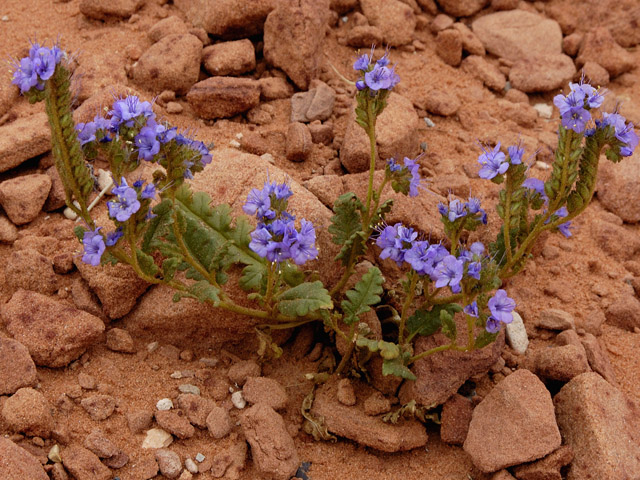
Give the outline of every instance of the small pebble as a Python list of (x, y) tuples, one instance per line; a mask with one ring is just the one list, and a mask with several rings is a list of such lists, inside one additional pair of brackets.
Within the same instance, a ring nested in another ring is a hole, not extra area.
[(141, 448), (146, 449), (151, 449), (166, 448), (172, 443), (173, 439), (172, 435), (164, 430), (157, 428), (152, 429), (148, 430), (145, 438), (142, 444)]
[(538, 103), (533, 106), (533, 107), (538, 113), (538, 115), (542, 118), (546, 119), (550, 119), (552, 117), (553, 111), (553, 107), (550, 105), (543, 103)]
[(159, 345), (159, 342), (155, 341), (150, 343), (147, 345), (147, 350), (150, 354), (151, 353), (158, 349)]
[(174, 405), (173, 404), (172, 400), (168, 398), (163, 398), (158, 401), (156, 405), (157, 410), (164, 411), (166, 411), (172, 409)]
[(200, 363), (201, 363), (208, 367), (215, 367), (219, 362), (220, 361), (216, 358), (208, 358), (204, 357), (199, 359)]
[(179, 114), (183, 112), (183, 107), (180, 103), (176, 102), (168, 102), (166, 106), (166, 109), (167, 113), (172, 114)]
[(48, 453), (48, 459), (55, 463), (61, 463), (62, 461), (60, 454), (60, 448), (58, 444), (54, 444), (51, 448)]
[(183, 384), (178, 387), (181, 393), (200, 395), (200, 390), (198, 387), (191, 384)]
[(169, 376), (174, 379), (179, 379), (183, 378), (182, 376), (182, 372), (178, 371), (175, 371)]
[(199, 470), (197, 465), (191, 458), (187, 458), (184, 463), (186, 468), (189, 472), (193, 474), (197, 474)]
[(546, 170), (550, 169), (551, 168), (547, 163), (540, 161), (536, 161), (535, 164), (535, 166), (541, 169)]
[(506, 325), (506, 338), (509, 345), (517, 352), (521, 354), (525, 353), (528, 347), (529, 342), (528, 337), (522, 318), (517, 312), (512, 311), (513, 318), (512, 322)]
[(196, 454), (195, 459), (198, 463), (200, 463), (204, 461), (206, 457), (201, 453), (197, 453), (199, 454)]
[(4, 22), (8, 22), (9, 20), (9, 16), (7, 15), (3, 15), (5, 16), (2, 16), (0, 20)]
[(272, 154), (268, 153), (266, 153), (260, 156), (260, 158), (272, 164), (275, 164), (275, 160)]
[(246, 400), (243, 398), (242, 391), (238, 391), (236, 392), (235, 392), (231, 395), (231, 399), (232, 403), (236, 408), (241, 409), (245, 408), (246, 404)]
[(243, 133), (240, 132), (236, 134), (236, 138), (239, 140), (241, 140), (243, 137)]
[(229, 146), (235, 148), (240, 148), (241, 145), (240, 144), (237, 140), (234, 139), (229, 142)]
[(427, 126), (431, 128), (434, 127), (435, 127), (435, 123), (429, 118), (428, 117), (424, 117), (424, 120)]
[(98, 169), (97, 174), (98, 172), (97, 180), (100, 191), (107, 189), (113, 184), (111, 173), (108, 172), (103, 169)]

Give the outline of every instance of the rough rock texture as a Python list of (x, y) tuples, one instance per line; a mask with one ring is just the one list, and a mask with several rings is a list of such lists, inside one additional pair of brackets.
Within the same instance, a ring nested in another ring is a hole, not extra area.
[[(414, 398), (419, 405), (432, 406), (443, 404), (469, 378), (473, 375), (485, 372), (496, 362), (504, 346), (504, 336), (501, 332), (495, 342), (482, 349), (470, 352), (447, 351), (426, 357), (416, 362), (410, 370), (417, 376), (417, 381), (406, 381), (401, 388), (399, 398), (403, 404)], [(444, 335), (438, 334), (428, 337), (419, 337), (415, 344), (415, 355), (442, 344), (449, 341)]]
[(157, 42), (161, 39), (169, 35), (180, 34), (184, 34), (188, 33), (188, 27), (179, 17), (172, 15), (157, 22), (148, 32), (148, 36), (153, 42)]
[(509, 79), (513, 87), (518, 89), (526, 93), (537, 92), (544, 92), (558, 89), (565, 85), (568, 81), (572, 80), (576, 73), (576, 69), (572, 59), (568, 56), (563, 54), (549, 54), (533, 57), (525, 58), (515, 62), (509, 73)]
[(109, 395), (99, 394), (82, 399), (80, 404), (94, 421), (99, 421), (104, 420), (111, 416), (115, 410), (116, 404), (116, 399)]
[(206, 420), (208, 415), (215, 406), (215, 403), (211, 400), (195, 394), (182, 394), (178, 396), (177, 403), (178, 407), (186, 414), (191, 424), (202, 429), (207, 428)]
[(538, 459), (557, 449), (561, 443), (560, 433), (557, 426), (550, 394), (540, 380), (528, 370), (518, 370), (508, 376), (493, 389), (474, 410), (467, 438), (464, 444), (464, 449), (471, 457), (474, 464), (485, 473), (493, 472), (514, 465)]
[(621, 295), (618, 299), (609, 306), (605, 313), (606, 317), (606, 323), (627, 330), (632, 331), (636, 328), (640, 328), (640, 301), (636, 298), (630, 295)]
[(487, 0), (438, 0), (439, 6), (447, 13), (456, 17), (461, 17), (470, 16), (476, 13), (486, 6), (489, 1)]
[(106, 2), (102, 0), (81, 0), (79, 7), (80, 12), (88, 18), (99, 20), (115, 20), (128, 18), (140, 8), (145, 0), (111, 0)]
[(110, 480), (112, 476), (111, 470), (100, 462), (100, 458), (84, 447), (73, 446), (62, 450), (62, 458), (64, 467), (71, 473), (76, 480)]
[(413, 39), (413, 35), (416, 24), (416, 20), (412, 8), (408, 5), (398, 0), (361, 0), (360, 5), (363, 13), (368, 19), (370, 24), (379, 28), (383, 36), (385, 42), (391, 46), (398, 46), (410, 43)]
[(605, 68), (612, 78), (630, 70), (634, 67), (635, 63), (633, 56), (618, 44), (612, 36), (608, 28), (604, 27), (599, 27), (586, 34), (580, 48), (576, 62), (579, 67), (590, 61), (595, 62)]
[(121, 318), (133, 309), (137, 300), (148, 288), (149, 284), (139, 278), (130, 266), (122, 264), (94, 267), (83, 262), (76, 256), (74, 262), (80, 273), (91, 289), (97, 296), (101, 302), (104, 314), (111, 319)]
[(547, 54), (560, 54), (562, 50), (562, 33), (560, 27), (556, 21), (548, 19), (539, 15), (521, 10), (511, 10), (488, 14), (479, 18), (472, 23), (472, 30), (482, 41), (487, 51), (495, 55), (516, 62), (522, 58)]
[(249, 78), (223, 77), (211, 77), (195, 84), (189, 91), (186, 99), (199, 117), (209, 119), (230, 117), (248, 110), (258, 105), (260, 97), (260, 90), (258, 82)]
[(317, 120), (323, 121), (328, 119), (332, 113), (335, 101), (335, 91), (325, 83), (317, 81), (315, 87), (306, 92), (302, 92), (294, 94), (291, 99), (291, 122), (311, 122)]
[(195, 26), (199, 26), (203, 28), (210, 34), (221, 37), (232, 38), (244, 37), (261, 33), (268, 14), (278, 4), (277, 0), (217, 0), (213, 3), (209, 0), (175, 0), (174, 3), (178, 9), (185, 13), (186, 18)]
[(612, 366), (605, 348), (597, 337), (590, 333), (586, 333), (580, 340), (585, 350), (587, 359), (592, 370), (601, 375), (606, 380), (613, 385), (616, 386), (617, 382), (615, 372)]
[(35, 386), (37, 381), (36, 368), (27, 348), (19, 342), (13, 339), (0, 337), (0, 395), (11, 395), (21, 388)]
[[(419, 144), (416, 140), (419, 119), (410, 100), (396, 93), (392, 92), (389, 96), (387, 106), (381, 115), (377, 118), (376, 127), (376, 137), (378, 157), (377, 168), (382, 168), (384, 160), (391, 157), (400, 158), (407, 157), (414, 158), (419, 149)], [(369, 138), (366, 133), (355, 121), (355, 111), (351, 110), (347, 123), (347, 128), (340, 152), (340, 161), (349, 173), (357, 173), (369, 170), (370, 156)]]
[(501, 91), (505, 88), (506, 82), (506, 77), (496, 66), (490, 63), (481, 56), (477, 55), (470, 55), (463, 60), (461, 65), (463, 69), (471, 73), (484, 83), (489, 88), (495, 91)]
[(286, 391), (279, 382), (273, 379), (265, 377), (251, 377), (246, 380), (242, 390), (244, 399), (251, 404), (263, 403), (269, 406), (275, 410), (280, 410), (286, 408), (288, 399)]
[(585, 350), (581, 345), (565, 345), (556, 347), (544, 348), (536, 351), (534, 361), (535, 369), (537, 374), (544, 378), (566, 382), (583, 373), (590, 371), (590, 369)]
[(307, 90), (310, 81), (318, 75), (323, 57), (321, 52), (325, 33), (325, 27), (329, 14), (329, 0), (301, 0), (297, 2), (281, 2), (268, 16), (264, 25), (264, 56), (268, 63), (283, 70), (292, 81), (302, 90)]
[(190, 423), (188, 419), (180, 413), (171, 410), (169, 411), (157, 411), (155, 414), (156, 421), (160, 427), (178, 438), (183, 439), (191, 438), (195, 433), (195, 428)]
[(467, 435), (473, 412), (473, 403), (469, 399), (458, 394), (453, 394), (444, 404), (442, 410), (440, 432), (441, 439), (446, 443), (458, 445), (463, 445)]
[(517, 466), (513, 469), (518, 480), (562, 480), (561, 468), (569, 464), (573, 459), (573, 451), (569, 445), (563, 445), (555, 451), (540, 460), (530, 463)]
[(478, 37), (472, 31), (468, 26), (460, 22), (456, 22), (452, 27), (459, 32), (461, 36), (462, 46), (463, 50), (467, 52), (471, 55), (475, 55), (484, 56), (486, 52), (484, 46)]
[(48, 196), (52, 182), (50, 176), (43, 174), (32, 174), (12, 178), (4, 181), (0, 185), (0, 203), (11, 221), (17, 225), (22, 225), (33, 221), (37, 216), (41, 210)]
[(243, 432), (251, 448), (252, 457), (258, 470), (267, 477), (276, 480), (288, 480), (296, 471), (300, 462), (294, 442), (287, 430), (283, 418), (270, 407), (264, 404), (256, 404), (245, 412), (242, 417), (241, 424)]
[(176, 479), (181, 473), (183, 469), (180, 457), (177, 453), (167, 449), (160, 449), (155, 452), (155, 457), (162, 475), (169, 479)]
[(223, 438), (229, 434), (234, 426), (228, 411), (223, 407), (214, 406), (210, 411), (206, 419), (206, 425), (209, 432), (213, 438), (218, 439)]
[(236, 41), (218, 43), (204, 48), (202, 55), (202, 59), (204, 67), (210, 74), (215, 76), (238, 75), (252, 71), (256, 65), (255, 50), (252, 43), (248, 38)]
[(11, 431), (18, 433), (23, 433), (29, 436), (39, 436), (45, 438), (49, 438), (54, 424), (51, 412), (51, 406), (42, 393), (31, 388), (21, 388), (4, 402), (2, 409), (2, 416)]
[(586, 373), (575, 378), (564, 386), (554, 398), (557, 420), (564, 440), (573, 450), (575, 457), (571, 465), (567, 476), (567, 480), (581, 480), (589, 478), (615, 479), (636, 478), (640, 469), (640, 408), (619, 390), (595, 373)]
[(20, 447), (4, 436), (0, 436), (0, 477), (4, 480), (49, 480), (49, 476), (45, 472), (37, 458), (26, 450)]
[(405, 420), (401, 425), (395, 425), (383, 422), (380, 418), (367, 415), (363, 410), (363, 403), (375, 390), (362, 383), (358, 384), (355, 390), (359, 402), (353, 406), (344, 405), (338, 399), (338, 386), (336, 382), (325, 384), (317, 390), (311, 413), (316, 416), (324, 418), (325, 425), (329, 432), (355, 441), (360, 444), (387, 452), (405, 451), (424, 446), (427, 442), (427, 434), (423, 425), (415, 420)]
[(538, 318), (535, 324), (537, 328), (542, 328), (550, 330), (558, 330), (562, 331), (575, 328), (575, 320), (571, 314), (563, 310), (557, 309), (547, 309), (540, 311)]
[(462, 41), (462, 37), (459, 31), (454, 29), (450, 29), (439, 32), (436, 38), (436, 52), (441, 59), (447, 64), (456, 67), (460, 64), (462, 57), (462, 50), (463, 46)]
[(132, 69), (133, 80), (138, 84), (157, 93), (167, 90), (171, 90), (179, 94), (185, 94), (197, 82), (199, 73), (203, 46), (201, 41), (196, 36), (189, 34), (172, 34), (164, 37), (143, 53)]
[(68, 304), (38, 293), (25, 290), (18, 290), (6, 304), (1, 307), (0, 313), (8, 331), (15, 339), (27, 347), (36, 365), (52, 367), (61, 367), (76, 359), (91, 345), (100, 339), (104, 330), (104, 323), (99, 318), (73, 307)]
[(51, 133), (46, 114), (43, 112), (28, 117), (20, 118), (13, 122), (0, 127), (0, 172), (4, 172), (20, 164), (29, 159), (45, 153), (51, 149)]
[(16, 226), (4, 215), (0, 215), (0, 243), (4, 243), (11, 244), (18, 238), (18, 230)]
[(21, 288), (51, 295), (58, 289), (58, 281), (51, 260), (34, 249), (28, 248), (27, 249), (15, 251), (9, 256), (5, 265), (7, 277), (7, 283), (14, 291)]
[(614, 213), (624, 221), (630, 223), (640, 222), (640, 202), (629, 202), (630, 198), (640, 198), (640, 155), (635, 155), (617, 164), (605, 161), (599, 163), (597, 191), (597, 196), (606, 209)]

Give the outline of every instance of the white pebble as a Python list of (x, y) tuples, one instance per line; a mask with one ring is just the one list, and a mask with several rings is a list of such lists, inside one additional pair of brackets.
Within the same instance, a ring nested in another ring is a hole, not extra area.
[(275, 164), (275, 160), (272, 154), (268, 153), (266, 153), (260, 156), (260, 158), (272, 164)]
[(197, 453), (195, 457), (195, 460), (200, 463), (204, 461), (206, 457), (201, 453)]
[[(71, 208), (67, 207), (66, 207), (63, 212), (64, 216), (69, 219), (72, 220), (76, 220), (78, 216)], [(72, 203), (78, 208), (80, 208), (80, 204), (76, 201)]]
[(510, 346), (517, 352), (521, 354), (525, 353), (528, 347), (529, 342), (528, 337), (522, 318), (517, 312), (512, 311), (513, 318), (512, 322), (506, 325), (506, 339)]
[(191, 458), (187, 458), (185, 461), (185, 468), (192, 474), (197, 474), (199, 470), (199, 469), (197, 465)]
[(174, 371), (170, 376), (171, 378), (176, 379), (180, 379), (184, 376), (182, 376), (182, 372), (178, 371)]
[(201, 363), (208, 367), (215, 367), (219, 362), (220, 361), (216, 358), (204, 357), (199, 359), (200, 363)]
[(537, 112), (540, 118), (549, 119), (552, 117), (553, 111), (553, 107), (550, 105), (543, 103), (538, 103), (533, 106), (533, 107)]
[(240, 143), (236, 140), (234, 139), (229, 142), (229, 146), (234, 148), (238, 148), (240, 147)]
[(178, 387), (180, 392), (182, 393), (189, 394), (200, 395), (200, 390), (198, 387), (191, 384), (183, 384)]
[(113, 181), (110, 173), (102, 169), (98, 169), (97, 174), (98, 172), (97, 181), (98, 179), (98, 184), (100, 191), (107, 189), (112, 185), (113, 185)]
[(148, 344), (147, 347), (148, 352), (151, 353), (155, 351), (159, 346), (159, 342), (155, 341)]
[(239, 132), (241, 133), (237, 133), (236, 135), (236, 139), (238, 139), (239, 140), (243, 138), (243, 133)]
[(0, 20), (4, 21), (2, 22), (8, 22), (9, 20), (9, 16), (7, 15), (3, 15), (5, 16), (2, 16)]
[(173, 439), (172, 435), (164, 430), (158, 428), (154, 428), (147, 431), (146, 436), (142, 444), (142, 449), (151, 449), (166, 448), (172, 443)]
[(246, 401), (243, 397), (242, 395), (242, 391), (237, 391), (232, 394), (231, 397), (232, 404), (237, 408), (239, 409), (243, 409), (246, 405)]
[(348, 22), (348, 18), (347, 16), (343, 16), (341, 19), (343, 23), (347, 23)]
[(157, 410), (161, 411), (165, 411), (169, 410), (173, 408), (173, 403), (171, 399), (167, 398), (163, 398), (158, 401), (156, 405)]
[(547, 163), (540, 161), (536, 161), (535, 164), (535, 166), (541, 169), (546, 170), (550, 169), (551, 168)]
[(429, 118), (427, 117), (425, 117), (423, 118), (427, 126), (433, 128), (431, 127), (435, 127), (435, 123)]

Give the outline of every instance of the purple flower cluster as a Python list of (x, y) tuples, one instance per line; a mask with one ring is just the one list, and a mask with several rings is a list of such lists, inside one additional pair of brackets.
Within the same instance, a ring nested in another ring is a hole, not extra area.
[(103, 235), (100, 233), (101, 227), (99, 227), (94, 230), (89, 230), (84, 232), (83, 239), (84, 253), (83, 251), (82, 261), (93, 266), (97, 266), (100, 265), (101, 258), (106, 248)]
[(524, 154), (524, 149), (520, 143), (507, 147), (508, 157), (501, 151), (501, 144), (499, 141), (496, 146), (491, 150), (481, 145), (482, 152), (478, 158), (478, 162), (481, 166), (479, 173), (479, 177), (485, 179), (492, 179), (499, 175), (504, 174), (508, 169), (510, 165), (518, 165), (522, 163)]
[(213, 161), (208, 147), (202, 142), (188, 137), (181, 134), (175, 134), (175, 128), (169, 129), (165, 129), (161, 131), (157, 129), (156, 130), (160, 143), (166, 143), (175, 138), (176, 143), (179, 145), (185, 145), (193, 152), (191, 157), (183, 162), (185, 168), (184, 177), (187, 179), (192, 179), (193, 177), (192, 167), (197, 166), (201, 169)]
[(421, 182), (421, 178), (419, 172), (419, 165), (416, 159), (412, 159), (405, 157), (403, 161), (404, 166), (398, 164), (394, 158), (389, 158), (387, 161), (387, 167), (389, 176), (393, 179), (400, 182), (408, 182), (408, 197), (414, 197), (418, 195), (418, 189), (422, 187)]
[(120, 222), (125, 222), (135, 213), (139, 210), (141, 205), (138, 196), (138, 192), (133, 188), (128, 186), (126, 180), (123, 176), (119, 185), (115, 182), (116, 186), (112, 189), (111, 193), (116, 196), (116, 200), (107, 202), (109, 216), (114, 219)]
[(293, 194), (288, 183), (278, 184), (267, 180), (262, 189), (252, 189), (243, 208), (244, 212), (251, 215), (255, 215), (258, 220), (257, 228), (251, 233), (251, 241), (249, 245), (252, 251), (271, 262), (280, 263), (290, 259), (297, 265), (301, 265), (317, 257), (318, 251), (315, 246), (316, 234), (312, 223), (302, 218), (300, 224), (300, 230), (296, 230), (294, 222), (296, 217), (286, 211), (288, 200)]
[(481, 208), (481, 203), (479, 199), (475, 197), (469, 197), (468, 202), (464, 203), (458, 199), (451, 200), (448, 207), (443, 203), (438, 203), (438, 210), (440, 214), (450, 222), (455, 222), (457, 219), (469, 216), (474, 216), (477, 220), (486, 225), (487, 223), (487, 215), (484, 209)]
[(600, 107), (604, 100), (604, 93), (587, 83), (583, 79), (578, 83), (569, 83), (571, 92), (565, 96), (561, 94), (554, 96), (554, 103), (559, 110), (561, 115), (561, 122), (564, 128), (570, 129), (579, 134), (584, 132), (587, 124), (591, 119), (590, 109)]
[[(489, 301), (488, 306), (491, 314), (487, 319), (485, 328), (490, 333), (497, 333), (500, 329), (502, 323), (507, 324), (511, 323), (513, 319), (513, 311), (516, 305), (514, 300), (508, 297), (506, 290), (499, 289)], [(479, 318), (479, 309), (476, 301), (473, 301), (472, 303), (464, 307), (463, 312), (472, 317)]]
[(361, 73), (362, 77), (356, 82), (356, 88), (359, 90), (369, 89), (371, 94), (374, 95), (379, 91), (386, 90), (390, 90), (399, 82), (400, 78), (395, 72), (395, 66), (389, 69), (388, 51), (380, 59), (373, 63), (374, 48), (373, 47), (369, 55), (365, 54), (361, 55), (354, 63), (353, 68)]
[[(531, 190), (540, 195), (543, 200), (545, 205), (548, 205), (548, 198), (544, 189), (544, 182), (541, 180), (533, 177), (529, 177), (523, 182), (522, 186)], [(567, 238), (572, 236), (570, 229), (571, 221), (558, 225), (558, 230)], [(568, 211), (566, 207), (562, 207), (553, 214), (561, 218), (568, 216)], [(549, 219), (544, 223), (549, 223), (550, 219)]]
[(617, 113), (603, 113), (603, 121), (596, 121), (596, 125), (600, 127), (613, 127), (615, 136), (624, 146), (620, 148), (620, 155), (625, 156), (631, 156), (638, 145), (639, 141), (638, 135), (635, 132), (633, 122), (626, 123), (626, 119), (621, 115)]
[(19, 63), (15, 62), (13, 66), (15, 70), (12, 77), (12, 83), (20, 88), (21, 93), (25, 93), (35, 86), (39, 90), (44, 90), (44, 82), (52, 77), (57, 66), (66, 54), (55, 44), (51, 49), (40, 46), (37, 42), (32, 44), (28, 56), (21, 59)]

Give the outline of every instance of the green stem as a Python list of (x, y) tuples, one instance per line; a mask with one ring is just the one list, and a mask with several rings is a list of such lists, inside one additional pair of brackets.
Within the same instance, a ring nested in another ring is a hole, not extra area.
[(370, 143), (370, 160), (369, 177), (367, 194), (366, 209), (365, 213), (367, 220), (366, 224), (368, 224), (373, 215), (370, 209), (373, 191), (373, 185), (376, 160), (377, 160), (375, 128), (376, 118), (373, 109), (373, 103), (371, 100), (367, 102), (367, 110), (368, 126), (367, 131)]
[(356, 325), (355, 323), (350, 326), (349, 334), (348, 338), (349, 338), (346, 351), (342, 358), (340, 363), (336, 369), (335, 373), (338, 375), (342, 373), (349, 361), (354, 351), (356, 342), (355, 343), (356, 328), (355, 330)]
[(403, 344), (405, 327), (407, 314), (412, 301), (415, 295), (415, 290), (418, 276), (412, 269), (409, 274), (410, 278), (410, 282), (408, 291), (404, 302), (402, 306), (401, 316), (399, 325), (398, 344), (401, 345)]
[(511, 210), (512, 181), (512, 176), (507, 169), (506, 178), (506, 183), (504, 219), (504, 229), (503, 234), (504, 238), (505, 250), (507, 259), (507, 263), (510, 263), (512, 261), (511, 238), (510, 236)]
[(463, 351), (467, 351), (467, 347), (461, 347), (453, 343), (442, 345), (423, 352), (417, 355), (412, 356), (409, 360), (408, 365), (409, 365), (423, 358), (436, 353), (449, 350)]

